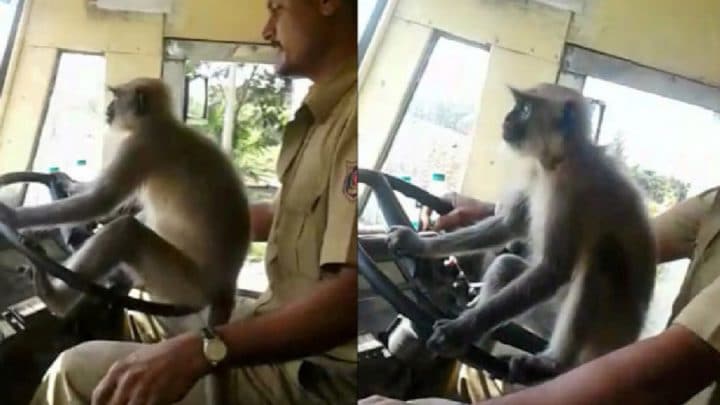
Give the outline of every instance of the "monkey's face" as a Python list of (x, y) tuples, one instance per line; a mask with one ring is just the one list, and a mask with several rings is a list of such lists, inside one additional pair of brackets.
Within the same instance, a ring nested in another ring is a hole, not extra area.
[(576, 134), (576, 129), (577, 104), (566, 97), (555, 98), (556, 94), (542, 94), (547, 91), (547, 87), (537, 87), (526, 92), (511, 88), (516, 104), (506, 116), (503, 125), (503, 138), (506, 143), (521, 154), (540, 159), (553, 158), (561, 156), (568, 138)]
[(146, 100), (145, 92), (139, 88), (135, 88), (131, 86), (124, 85), (117, 87), (108, 87), (109, 91), (114, 95), (106, 110), (106, 121), (110, 126), (129, 129), (133, 127), (138, 118), (147, 112)]

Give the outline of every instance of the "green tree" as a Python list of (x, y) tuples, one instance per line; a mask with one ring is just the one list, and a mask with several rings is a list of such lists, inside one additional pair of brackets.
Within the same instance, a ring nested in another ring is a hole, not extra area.
[(653, 215), (660, 210), (665, 209), (674, 204), (687, 198), (690, 184), (674, 177), (662, 175), (653, 170), (643, 168), (638, 165), (628, 165), (623, 139), (623, 134), (619, 133), (614, 138), (612, 142), (606, 146), (607, 153), (627, 168), (631, 176), (638, 185), (643, 191), (648, 201), (650, 210)]
[[(254, 64), (201, 63), (188, 66), (187, 72), (189, 76), (201, 75), (209, 78), (208, 99), (208, 119), (198, 125), (201, 130), (213, 137), (228, 151), (248, 182), (267, 183), (274, 178), (275, 162), (282, 136), (282, 131), (290, 116), (289, 105), (289, 98), (291, 94), (291, 82), (276, 75), (271, 66)], [(231, 140), (223, 139), (223, 132), (231, 134)], [(228, 115), (232, 121), (227, 121)]]

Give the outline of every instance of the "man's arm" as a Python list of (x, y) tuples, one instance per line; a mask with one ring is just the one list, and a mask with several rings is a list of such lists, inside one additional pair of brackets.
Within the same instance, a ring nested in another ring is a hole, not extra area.
[(511, 404), (516, 405), (543, 405), (547, 404), (586, 405), (624, 403), (637, 405), (665, 403), (670, 404), (679, 404), (684, 402), (715, 380), (720, 373), (720, 354), (691, 331), (680, 325), (674, 325), (657, 336), (640, 341), (585, 364), (546, 383), (500, 398), (485, 402), (489, 405)]
[[(452, 211), (438, 218), (432, 229), (436, 231), (451, 231), (458, 228), (467, 226), (472, 224), (494, 214), (495, 206), (494, 204), (462, 195), (455, 192), (450, 192), (441, 197), (450, 202), (453, 207)], [(428, 230), (431, 228), (430, 219), (430, 210), (424, 206), (421, 215), (422, 230)]]
[[(229, 351), (227, 365), (236, 366), (284, 361), (324, 352), (347, 341), (356, 334), (357, 323), (357, 271), (344, 267), (339, 272), (319, 283), (313, 293), (268, 314), (243, 321), (238, 321), (219, 327), (217, 332), (226, 343)], [(150, 403), (175, 403), (184, 397), (194, 384), (211, 370), (202, 350), (202, 340), (197, 332), (189, 332), (156, 344), (144, 346), (126, 358), (118, 361), (110, 368), (93, 392), (92, 403), (98, 405), (112, 403), (133, 403), (129, 399), (141, 399)]]
[(657, 246), (658, 264), (674, 260), (691, 257), (700, 225), (710, 208), (715, 197), (715, 193), (708, 191), (680, 202), (676, 204), (666, 211), (652, 219)]
[[(357, 269), (344, 267), (335, 275), (321, 282), (311, 295), (302, 298), (268, 314), (242, 321), (234, 322), (220, 327), (216, 330), (228, 347), (228, 366), (242, 366), (263, 363), (281, 362), (327, 351), (355, 337), (357, 332)], [(193, 343), (199, 347), (200, 342), (199, 338)]]
[(251, 204), (250, 209), (250, 215), (251, 223), (252, 241), (257, 242), (264, 242), (268, 240), (270, 230), (273, 220), (273, 204), (269, 202)]
[[(586, 405), (629, 404), (635, 405), (682, 404), (720, 376), (720, 353), (685, 327), (675, 324), (663, 333), (622, 348), (578, 367), (543, 384), (502, 397), (482, 402), (483, 405)], [(416, 403), (426, 405), (445, 405), (447, 401), (428, 397)], [(393, 405), (400, 402), (388, 400), (384, 402), (376, 398), (366, 403)]]

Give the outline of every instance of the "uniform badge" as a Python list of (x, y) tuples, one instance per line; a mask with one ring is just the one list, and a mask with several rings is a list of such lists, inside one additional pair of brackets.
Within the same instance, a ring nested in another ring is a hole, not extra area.
[(346, 170), (347, 174), (345, 178), (343, 188), (343, 192), (347, 198), (352, 201), (356, 200), (357, 196), (358, 188), (358, 170), (357, 163), (348, 161), (346, 164)]

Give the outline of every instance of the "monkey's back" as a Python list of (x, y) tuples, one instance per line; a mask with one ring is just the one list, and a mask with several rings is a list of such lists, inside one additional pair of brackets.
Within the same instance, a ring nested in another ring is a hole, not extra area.
[(140, 190), (140, 197), (147, 213), (147, 225), (162, 237), (188, 256), (205, 271), (214, 272), (221, 276), (233, 270), (238, 271), (248, 251), (250, 236), (249, 206), (243, 182), (229, 158), (209, 139), (187, 128), (183, 129), (165, 142), (159, 152), (160, 157), (153, 165), (153, 169)]
[(567, 168), (583, 175), (565, 176), (574, 179), (575, 184), (566, 184), (566, 190), (574, 200), (573, 206), (582, 208), (578, 211), (581, 232), (580, 241), (584, 247), (574, 273), (574, 286), (577, 290), (568, 292), (568, 300), (578, 299), (578, 302), (568, 302), (567, 305), (578, 305), (585, 323), (589, 324), (585, 344), (580, 353), (581, 362), (599, 356), (636, 340), (642, 328), (654, 287), (656, 268), (655, 240), (640, 191), (629, 177), (611, 160), (595, 148), (592, 155), (578, 161), (576, 166)]

